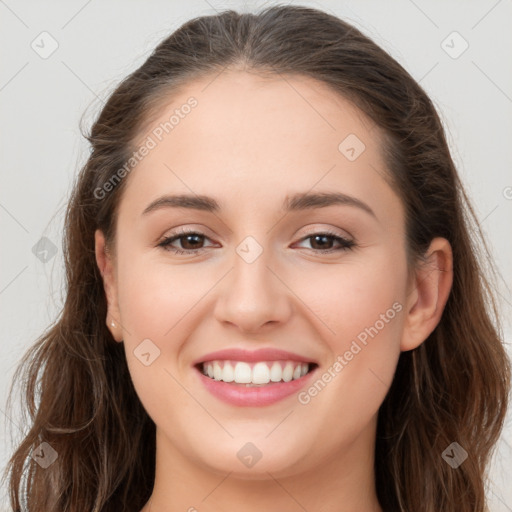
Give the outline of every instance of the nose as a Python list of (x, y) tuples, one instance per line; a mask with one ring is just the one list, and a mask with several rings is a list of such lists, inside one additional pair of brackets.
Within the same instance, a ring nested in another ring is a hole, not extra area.
[(291, 299), (293, 295), (277, 272), (271, 266), (270, 258), (266, 257), (269, 251), (265, 251), (254, 261), (250, 263), (237, 255), (235, 255), (233, 268), (221, 283), (222, 287), (218, 296), (215, 308), (215, 317), (220, 323), (236, 326), (242, 333), (255, 333), (286, 322), (292, 314), (292, 304)]

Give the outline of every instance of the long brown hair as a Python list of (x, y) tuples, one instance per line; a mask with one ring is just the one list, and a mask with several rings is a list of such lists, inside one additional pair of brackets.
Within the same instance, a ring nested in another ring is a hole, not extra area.
[[(454, 283), (439, 325), (419, 348), (401, 354), (394, 380), (379, 413), (376, 445), (375, 474), (378, 497), (384, 511), (479, 512), (486, 510), (484, 489), (486, 468), (504, 422), (510, 377), (509, 363), (500, 338), (501, 329), (490, 278), (483, 276), (483, 261), (490, 270), (485, 242), (454, 165), (439, 117), (427, 94), (399, 63), (353, 26), (325, 12), (306, 7), (277, 5), (255, 14), (240, 14), (231, 10), (187, 22), (159, 44), (143, 65), (122, 81), (109, 98), (90, 132), (91, 154), (76, 181), (66, 213), (64, 245), (67, 293), (61, 316), (25, 355), (14, 377), (23, 381), (23, 391), (30, 429), (14, 453), (7, 468), (11, 505), (16, 512), (24, 505), (31, 512), (138, 512), (149, 498), (154, 481), (155, 459), (155, 426), (138, 399), (128, 371), (122, 344), (114, 342), (105, 324), (107, 308), (101, 276), (95, 262), (94, 233), (99, 227), (111, 244), (115, 235), (116, 213), (126, 178), (111, 190), (104, 187), (131, 157), (137, 135), (160, 101), (194, 78), (215, 75), (227, 67), (249, 69), (259, 73), (304, 75), (323, 82), (355, 104), (379, 126), (386, 140), (382, 148), (390, 178), (405, 207), (407, 246), (411, 266), (419, 262), (433, 237), (445, 237), (453, 247)], [(468, 453), (468, 458), (454, 470), (441, 455), (455, 441)], [(45, 441), (59, 456), (46, 470), (36, 463), (34, 453)]]

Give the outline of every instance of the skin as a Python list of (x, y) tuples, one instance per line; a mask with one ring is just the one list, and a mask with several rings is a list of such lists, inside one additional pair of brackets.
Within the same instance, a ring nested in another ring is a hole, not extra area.
[[(143, 512), (206, 511), (247, 511), (381, 511), (376, 497), (373, 470), (377, 412), (392, 381), (400, 352), (415, 348), (425, 340), (439, 322), (452, 284), (452, 254), (448, 241), (436, 237), (427, 252), (428, 264), (407, 271), (403, 203), (385, 180), (379, 129), (349, 102), (322, 83), (306, 77), (263, 77), (244, 71), (232, 70), (193, 82), (165, 103), (139, 140), (143, 140), (192, 95), (199, 103), (130, 173), (120, 205), (114, 251), (106, 253), (103, 233), (96, 231), (96, 254), (109, 305), (107, 323), (115, 341), (124, 343), (129, 368), (138, 396), (157, 427), (156, 486)], [(295, 395), (265, 407), (237, 407), (220, 401), (205, 389), (192, 366), (194, 360), (212, 351), (232, 347), (250, 349), (274, 347), (304, 355), (318, 362), (321, 376), (366, 328), (373, 325), (396, 302), (403, 307), (308, 404), (301, 404)], [(280, 207), (287, 193), (339, 191), (364, 201), (376, 217), (353, 205), (336, 205), (284, 214)], [(143, 216), (144, 208), (163, 194), (192, 193), (214, 197), (222, 207), (218, 213), (163, 207)], [(178, 249), (205, 248), (201, 255), (176, 255), (157, 245), (164, 237), (173, 235), (177, 227), (187, 227), (206, 235), (198, 242), (185, 237), (172, 243)], [(327, 229), (357, 242), (355, 248), (323, 254), (320, 249), (340, 247), (332, 238), (316, 244), (311, 235)], [(337, 149), (348, 134), (356, 134), (367, 148), (352, 162)], [(254, 262), (248, 263), (235, 252), (241, 241), (250, 234), (264, 250)], [(132, 351), (148, 337), (161, 353), (148, 367), (141, 363)], [(253, 467), (245, 467), (236, 454), (247, 442), (253, 443), (263, 456)]]

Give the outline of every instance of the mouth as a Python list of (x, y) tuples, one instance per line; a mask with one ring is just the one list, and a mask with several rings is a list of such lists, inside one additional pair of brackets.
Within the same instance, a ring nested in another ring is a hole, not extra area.
[(214, 397), (232, 406), (260, 407), (270, 405), (296, 394), (312, 380), (319, 367), (318, 363), (306, 356), (276, 348), (269, 347), (250, 350), (235, 347), (231, 347), (204, 355), (192, 363), (200, 384)]
[(210, 360), (196, 364), (194, 367), (206, 377), (212, 380), (223, 382), (234, 386), (253, 387), (263, 387), (272, 386), (281, 383), (286, 383), (298, 380), (312, 372), (319, 366), (315, 363), (311, 363), (289, 360), (255, 361), (217, 360)]

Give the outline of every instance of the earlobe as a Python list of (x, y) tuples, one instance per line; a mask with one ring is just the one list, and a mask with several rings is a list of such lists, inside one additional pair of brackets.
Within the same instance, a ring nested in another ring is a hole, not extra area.
[(442, 237), (433, 239), (425, 256), (426, 262), (421, 264), (416, 271), (407, 296), (405, 313), (404, 326), (401, 343), (401, 351), (413, 350), (426, 340), (438, 324), (440, 320), (451, 290), (453, 279), (453, 257), (451, 247), (448, 241)]
[(103, 280), (103, 284), (108, 306), (106, 322), (107, 327), (116, 341), (123, 341), (123, 336), (117, 298), (117, 288), (115, 278), (114, 266), (111, 255), (107, 251), (105, 238), (103, 232), (98, 229), (95, 233), (95, 255), (97, 264)]

